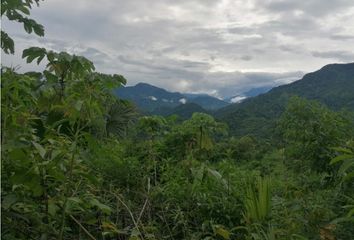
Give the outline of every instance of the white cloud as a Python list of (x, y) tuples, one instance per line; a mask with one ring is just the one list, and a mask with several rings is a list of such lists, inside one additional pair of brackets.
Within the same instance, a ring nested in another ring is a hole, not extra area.
[(33, 8), (32, 17), (45, 26), (45, 37), (41, 38), (25, 34), (21, 24), (2, 21), (2, 28), (15, 38), (17, 54), (13, 56), (3, 55), (2, 60), (5, 65), (21, 65), (24, 72), (37, 67), (25, 63), (20, 57), (22, 48), (37, 45), (60, 51), (64, 50), (90, 58), (101, 72), (123, 74), (131, 85), (141, 82), (147, 82), (174, 91), (211, 93), (218, 97), (234, 96), (250, 88), (268, 85), (276, 85), (300, 78), (303, 72), (314, 71), (329, 63), (353, 61), (354, 29), (354, 1), (348, 0), (325, 1), (321, 0), (296, 1), (292, 0), (256, 0), (242, 1), (220, 0), (156, 0), (152, 1), (142, 0), (106, 0), (98, 1), (76, 0), (74, 5), (70, 0), (42, 1), (39, 8)]
[(157, 98), (153, 96), (149, 96), (148, 98), (153, 101), (157, 101), (158, 99)]
[(236, 96), (230, 99), (231, 104), (232, 103), (238, 103), (242, 101), (248, 97), (242, 96)]
[(187, 103), (187, 99), (183, 98), (179, 99), (179, 102), (183, 104), (186, 104)]

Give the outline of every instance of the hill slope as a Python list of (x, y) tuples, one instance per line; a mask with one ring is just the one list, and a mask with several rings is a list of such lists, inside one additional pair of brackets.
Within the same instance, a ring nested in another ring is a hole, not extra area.
[(190, 100), (187, 96), (187, 100), (192, 103), (198, 104), (199, 105), (203, 108), (209, 110), (216, 110), (224, 107), (230, 104), (224, 101), (208, 95), (201, 95), (191, 99)]
[(152, 85), (144, 83), (139, 83), (134, 86), (119, 88), (114, 92), (121, 98), (133, 101), (143, 112), (154, 113), (158, 114), (161, 110), (164, 111), (171, 110), (178, 106), (182, 104), (189, 103), (193, 103), (197, 104), (201, 107), (208, 110), (215, 110), (219, 109), (228, 105), (228, 103), (217, 98), (204, 94), (184, 94), (176, 92), (169, 92), (164, 89), (156, 87)]
[(301, 79), (292, 83), (274, 88), (268, 92), (253, 98), (246, 99), (242, 103), (230, 105), (217, 111), (215, 115), (219, 119), (228, 123), (233, 134), (238, 135), (244, 135), (249, 134), (261, 136), (265, 136), (271, 133), (275, 127), (275, 121), (281, 114), (284, 110), (288, 100), (291, 96), (296, 95), (310, 99), (319, 101), (325, 104), (332, 109), (337, 110), (344, 108), (354, 111), (354, 62), (347, 64), (333, 64), (327, 65), (315, 72), (307, 74)]
[(118, 88), (115, 92), (119, 97), (123, 99), (130, 100), (136, 104), (143, 112), (153, 112), (156, 108), (167, 107), (173, 108), (179, 105), (184, 97), (182, 94), (175, 92), (169, 92), (164, 89), (160, 88), (144, 83), (138, 83), (137, 85), (133, 86)]
[(199, 105), (195, 103), (187, 103), (185, 104), (181, 104), (174, 108), (164, 108), (156, 109), (156, 110), (152, 112), (152, 114), (157, 115), (167, 116), (174, 115), (178, 115), (181, 119), (185, 120), (190, 118), (195, 112), (207, 113), (211, 114), (210, 113)]

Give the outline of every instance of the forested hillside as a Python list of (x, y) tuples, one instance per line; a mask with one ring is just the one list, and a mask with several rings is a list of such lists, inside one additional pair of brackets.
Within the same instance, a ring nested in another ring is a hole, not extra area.
[(184, 120), (185, 120), (189, 118), (194, 114), (192, 113), (208, 113), (208, 111), (204, 109), (199, 105), (194, 103), (188, 103), (184, 104), (181, 104), (174, 108), (159, 108), (154, 110), (151, 114), (156, 115), (164, 116), (166, 117), (170, 116), (175, 115), (180, 118)]
[(119, 88), (114, 91), (117, 95), (120, 98), (131, 101), (143, 112), (147, 114), (152, 113), (152, 114), (163, 115), (174, 112), (173, 108), (179, 107), (184, 104), (189, 103), (197, 104), (202, 109), (208, 110), (210, 111), (219, 109), (228, 105), (229, 103), (214, 97), (204, 94), (184, 94), (177, 92), (170, 92), (164, 89), (144, 83), (139, 83), (134, 86), (131, 86)]
[(260, 136), (269, 136), (275, 128), (276, 124), (276, 120), (284, 110), (290, 98), (296, 95), (312, 100), (316, 100), (324, 104), (334, 110), (345, 110), (354, 111), (354, 62), (347, 64), (334, 64), (328, 65), (315, 72), (307, 74), (301, 79), (292, 83), (274, 88), (267, 93), (260, 95), (256, 97), (247, 99), (241, 103), (231, 105), (219, 110), (215, 115), (219, 119), (228, 123), (233, 133), (239, 136), (249, 134)]
[(136, 85), (128, 87), (120, 88), (116, 89), (115, 92), (119, 98), (126, 99), (131, 101), (135, 103), (142, 111), (147, 113), (153, 111), (158, 108), (172, 108), (177, 106), (181, 104), (180, 100), (185, 98), (182, 94), (176, 92), (174, 93), (169, 92), (164, 89), (160, 88), (144, 83), (140, 83)]
[[(43, 72), (20, 73), (9, 67), (1, 67), (1, 239), (8, 240), (20, 239), (139, 240), (183, 239), (250, 240), (354, 240), (354, 120), (352, 113), (335, 111), (344, 106), (352, 110), (352, 99), (353, 64), (328, 66), (318, 72), (305, 76), (303, 80), (275, 89), (268, 93), (225, 110), (237, 115), (226, 115), (227, 124), (206, 113), (192, 111), (190, 117), (182, 121), (175, 116), (145, 116), (140, 114), (131, 102), (116, 97), (114, 90), (124, 86), (127, 80), (121, 75), (98, 73), (93, 62), (84, 57), (39, 47), (32, 47), (24, 50), (22, 55), (27, 63), (43, 63), (47, 66)], [(43, 36), (45, 28), (30, 17), (30, 11), (39, 1), (22, 1), (2, 0), (2, 17), (23, 24), (26, 32)], [(8, 55), (15, 51), (16, 42), (6, 33), (1, 31), (2, 49)], [(257, 128), (264, 131), (277, 129), (277, 135), (259, 137), (247, 135), (233, 136)], [(331, 108), (322, 103), (304, 98), (311, 96), (328, 104)], [(271, 127), (264, 119), (276, 119)]]

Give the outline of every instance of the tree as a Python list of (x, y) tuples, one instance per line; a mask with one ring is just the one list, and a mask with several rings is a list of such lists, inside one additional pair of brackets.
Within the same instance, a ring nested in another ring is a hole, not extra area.
[[(44, 36), (44, 27), (38, 23), (34, 20), (26, 17), (30, 15), (30, 10), (34, 4), (35, 5), (39, 6), (40, 0), (1, 0), (1, 17), (5, 16), (11, 21), (15, 21), (23, 24), (25, 31), (29, 34), (33, 32), (39, 36)], [(13, 39), (8, 35), (5, 31), (1, 30), (1, 47), (6, 54), (14, 54), (15, 48)]]
[(106, 124), (106, 131), (107, 135), (112, 134), (120, 138), (127, 136), (127, 129), (136, 122), (137, 115), (137, 111), (134, 106), (130, 103), (122, 100), (116, 100), (111, 106), (109, 110), (107, 119)]
[[(47, 68), (43, 73), (19, 74), (8, 68), (1, 68), (2, 110), (1, 126), (2, 142), (1, 154), (2, 158), (2, 239), (53, 239), (80, 238), (82, 232), (92, 239), (115, 230), (114, 224), (107, 220), (102, 220), (111, 214), (111, 207), (105, 204), (107, 200), (97, 193), (100, 189), (100, 174), (93, 174), (87, 159), (87, 154), (92, 146), (88, 142), (93, 138), (104, 145), (104, 139), (100, 136), (106, 136), (106, 131), (119, 128), (123, 129), (130, 121), (126, 119), (117, 123), (118, 100), (111, 90), (126, 83), (124, 77), (117, 74), (111, 75), (94, 72), (94, 65), (88, 59), (63, 52), (58, 53), (35, 47), (24, 50), (23, 56), (29, 62), (36, 60), (39, 64), (45, 57), (48, 61)], [(27, 33), (34, 32), (38, 35), (43, 35), (43, 27), (33, 20), (23, 16), (19, 11), (29, 16), (29, 9), (38, 0), (3, 0), (1, 14), (5, 14), (9, 19), (23, 23)], [(14, 42), (6, 33), (2, 32), (2, 48), (5, 53), (14, 53)], [(92, 228), (87, 230), (87, 221)]]
[(317, 102), (304, 99), (297, 97), (293, 97), (289, 102), (285, 112), (282, 115), (279, 124), (285, 144), (286, 153), (291, 159), (300, 161), (302, 166), (299, 167), (310, 167), (315, 170), (322, 171), (326, 170), (328, 168), (328, 164), (334, 152), (332, 147), (337, 146), (341, 143), (349, 131), (349, 122), (339, 113), (334, 112)]
[(184, 128), (185, 126), (186, 131), (189, 131), (194, 134), (197, 141), (197, 143), (199, 150), (204, 149), (208, 150), (212, 148), (213, 144), (212, 142), (212, 138), (214, 134), (220, 134), (226, 133), (226, 127), (223, 123), (218, 123), (213, 117), (207, 114), (203, 113), (194, 113), (190, 119), (185, 121), (183, 124)]

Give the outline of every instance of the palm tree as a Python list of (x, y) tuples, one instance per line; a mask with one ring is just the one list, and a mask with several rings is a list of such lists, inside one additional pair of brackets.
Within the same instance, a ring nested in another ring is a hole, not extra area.
[(109, 135), (113, 135), (119, 138), (126, 136), (128, 128), (134, 123), (137, 119), (138, 114), (136, 108), (130, 102), (122, 100), (116, 100), (112, 105), (109, 110), (108, 115), (106, 122), (106, 134)]

